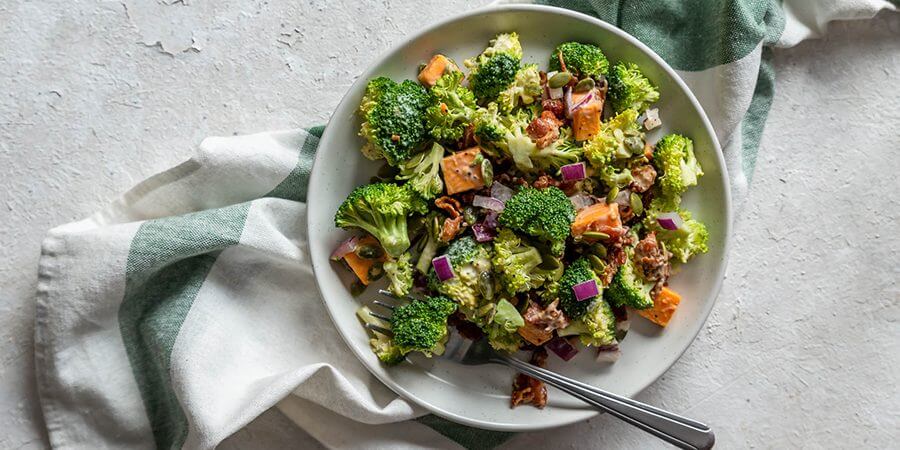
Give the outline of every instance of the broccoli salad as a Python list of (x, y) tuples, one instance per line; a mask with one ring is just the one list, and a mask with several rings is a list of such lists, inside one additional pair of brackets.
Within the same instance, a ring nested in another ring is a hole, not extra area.
[[(532, 363), (543, 365), (549, 351), (565, 361), (590, 348), (600, 361), (615, 362), (632, 317), (666, 327), (682, 298), (668, 286), (668, 279), (693, 257), (707, 251), (708, 229), (680, 206), (683, 193), (703, 175), (690, 138), (674, 133), (649, 141), (646, 133), (662, 125), (655, 103), (661, 95), (637, 65), (627, 61), (610, 62), (598, 45), (579, 42), (562, 42), (548, 58), (546, 69), (525, 61), (517, 33), (499, 34), (481, 54), (458, 65), (439, 53), (419, 68), (417, 80), (369, 79), (359, 110), (363, 156), (383, 164), (370, 183), (354, 189), (336, 211), (335, 225), (355, 233), (335, 249), (332, 257), (356, 276), (350, 291), (358, 295), (371, 284), (383, 285), (402, 301), (385, 321), (365, 305), (357, 313), (363, 322), (392, 332), (372, 334), (371, 347), (383, 364), (397, 364), (411, 352), (439, 356), (452, 329), (469, 339), (485, 339), (500, 352), (530, 351)], [(513, 382), (512, 404), (546, 405), (546, 390), (540, 382), (520, 374)]]

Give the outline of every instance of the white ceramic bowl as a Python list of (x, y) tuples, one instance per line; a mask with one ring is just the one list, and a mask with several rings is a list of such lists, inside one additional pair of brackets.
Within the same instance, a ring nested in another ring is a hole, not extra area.
[(684, 297), (678, 310), (665, 330), (637, 317), (621, 346), (623, 356), (614, 364), (596, 363), (593, 351), (583, 351), (567, 364), (551, 354), (549, 368), (620, 394), (633, 396), (658, 378), (679, 358), (701, 329), (716, 299), (724, 274), (730, 234), (731, 214), (727, 177), (721, 151), (710, 124), (698, 102), (675, 72), (655, 53), (630, 35), (600, 20), (567, 10), (533, 5), (514, 5), (474, 10), (429, 27), (393, 47), (360, 76), (338, 106), (324, 132), (313, 167), (308, 198), (309, 238), (312, 262), (324, 302), (336, 326), (350, 348), (373, 374), (398, 394), (448, 419), (484, 429), (523, 431), (559, 426), (590, 418), (598, 412), (561, 392), (550, 389), (548, 406), (541, 410), (526, 406), (510, 409), (509, 398), (513, 373), (503, 366), (466, 367), (439, 359), (413, 358), (414, 362), (392, 367), (381, 365), (368, 346), (368, 336), (354, 314), (359, 305), (376, 297), (373, 288), (359, 298), (352, 298), (348, 288), (354, 276), (328, 259), (331, 252), (349, 233), (333, 226), (334, 211), (352, 189), (367, 182), (380, 165), (361, 156), (359, 149), (363, 142), (357, 135), (360, 121), (355, 113), (368, 79), (382, 75), (398, 80), (415, 79), (417, 66), (438, 51), (459, 61), (478, 54), (497, 33), (518, 31), (524, 51), (524, 62), (535, 62), (545, 70), (549, 54), (559, 43), (571, 40), (598, 44), (612, 62), (624, 59), (638, 64), (647, 77), (657, 85), (662, 96), (657, 105), (664, 125), (647, 136), (651, 142), (671, 131), (692, 137), (697, 155), (705, 173), (697, 187), (690, 189), (684, 203), (710, 230), (709, 253), (696, 258), (671, 280), (671, 286)]

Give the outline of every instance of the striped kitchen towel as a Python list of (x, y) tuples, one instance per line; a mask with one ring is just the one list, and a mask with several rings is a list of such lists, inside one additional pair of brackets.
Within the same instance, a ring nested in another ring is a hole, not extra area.
[[(344, 346), (320, 302), (308, 258), (306, 240), (306, 190), (311, 163), (322, 128), (204, 139), (193, 159), (146, 180), (91, 218), (52, 229), (43, 243), (37, 297), (35, 346), (40, 400), (52, 445), (62, 448), (211, 448), (274, 405), (328, 447), (489, 448), (502, 442), (510, 435), (458, 426), (426, 414), (377, 382)], [(725, 149), (736, 198), (742, 197), (753, 169), (762, 128), (773, 94), (771, 47), (791, 45), (820, 32), (829, 20), (870, 17), (883, 8), (897, 8), (884, 1), (749, 1), (745, 0), (593, 1), (546, 1), (594, 15), (619, 26), (644, 41), (672, 65), (691, 86), (708, 113)]]

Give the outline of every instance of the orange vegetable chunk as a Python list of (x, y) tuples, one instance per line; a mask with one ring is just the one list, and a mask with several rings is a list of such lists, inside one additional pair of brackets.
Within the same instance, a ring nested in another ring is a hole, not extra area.
[(457, 193), (479, 188), (485, 185), (480, 164), (473, 164), (475, 157), (480, 153), (481, 149), (477, 146), (453, 154), (444, 158), (441, 163), (445, 187), (448, 195), (452, 195)]
[[(380, 261), (382, 262), (386, 259), (385, 255), (377, 259), (370, 259), (362, 258), (354, 252), (351, 252), (342, 257), (354, 273), (364, 285), (368, 285), (370, 281), (368, 277), (369, 270), (375, 263)], [(380, 243), (373, 236), (367, 235), (367, 236), (360, 238), (357, 245), (358, 248), (364, 245), (374, 245), (380, 247)]]
[(432, 87), (440, 77), (444, 75), (451, 64), (449, 59), (445, 56), (440, 54), (435, 54), (418, 75), (418, 79), (421, 84), (427, 87)]
[(617, 203), (608, 204), (602, 201), (579, 210), (572, 225), (572, 234), (577, 237), (587, 231), (596, 230), (606, 227), (611, 228), (620, 228), (622, 225)]
[(660, 293), (654, 299), (654, 304), (653, 308), (642, 310), (637, 310), (638, 314), (660, 326), (665, 327), (669, 322), (681, 300), (680, 295), (667, 287), (663, 287)]

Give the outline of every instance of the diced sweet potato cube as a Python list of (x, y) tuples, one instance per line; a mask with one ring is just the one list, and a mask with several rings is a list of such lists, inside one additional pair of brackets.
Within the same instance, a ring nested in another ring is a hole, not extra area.
[(665, 327), (670, 320), (681, 300), (680, 295), (667, 287), (663, 287), (659, 294), (654, 299), (654, 304), (653, 308), (642, 310), (637, 310), (638, 314), (655, 323), (660, 326)]
[(444, 158), (441, 163), (442, 171), (447, 194), (450, 195), (474, 189), (480, 188), (485, 185), (480, 164), (472, 164), (476, 157), (481, 152), (480, 148), (476, 146), (453, 154)]
[(617, 203), (608, 204), (602, 201), (584, 208), (578, 212), (574, 221), (571, 226), (573, 235), (578, 236), (589, 230), (596, 230), (602, 228), (620, 228), (622, 224)]
[(572, 116), (575, 140), (580, 141), (588, 140), (595, 136), (600, 130), (603, 105), (603, 101), (590, 101), (590, 102), (574, 112)]
[[(383, 262), (386, 258), (383, 256), (377, 259), (369, 259), (360, 257), (355, 252), (351, 252), (342, 257), (354, 273), (364, 285), (369, 285), (369, 280), (368, 276), (370, 268), (377, 262)], [(368, 235), (358, 240), (358, 248), (364, 245), (369, 245), (380, 246), (380, 243), (373, 237)]]
[(552, 338), (552, 332), (547, 331), (539, 326), (526, 322), (525, 325), (519, 328), (518, 332), (523, 339), (534, 345), (538, 346), (544, 344)]
[(418, 76), (418, 79), (421, 84), (427, 87), (432, 87), (440, 77), (444, 75), (449, 68), (453, 67), (452, 63), (446, 56), (436, 53), (420, 72)]

